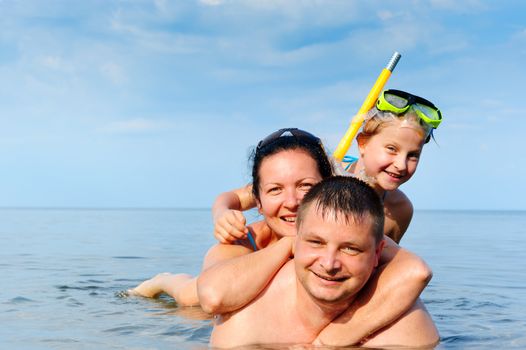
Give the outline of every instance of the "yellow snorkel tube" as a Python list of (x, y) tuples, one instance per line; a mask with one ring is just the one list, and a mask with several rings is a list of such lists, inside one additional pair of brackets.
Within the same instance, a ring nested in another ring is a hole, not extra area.
[(374, 85), (367, 96), (358, 112), (353, 118), (347, 131), (339, 143), (332, 156), (341, 162), (347, 152), (353, 140), (364, 121), (364, 116), (374, 105), (379, 95), (397, 64), (401, 56), (399, 52), (395, 52), (386, 67), (382, 71), (378, 77)]

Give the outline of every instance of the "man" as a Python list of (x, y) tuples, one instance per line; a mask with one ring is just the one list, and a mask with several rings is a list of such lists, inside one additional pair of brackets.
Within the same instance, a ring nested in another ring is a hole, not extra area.
[[(297, 223), (298, 233), (294, 248), (294, 259), (286, 263), (256, 299), (239, 310), (226, 314), (216, 316), (214, 329), (211, 336), (211, 345), (215, 347), (233, 347), (251, 344), (274, 343), (308, 343), (317, 342), (317, 334), (347, 309), (369, 278), (377, 264), (383, 245), (383, 208), (380, 200), (372, 188), (353, 177), (336, 177), (324, 180), (312, 188), (304, 198), (298, 212)], [(368, 337), (361, 345), (370, 346), (382, 346), (395, 345), (420, 346), (434, 344), (438, 339), (438, 333), (429, 315), (423, 306), (417, 302), (410, 310), (391, 325)]]

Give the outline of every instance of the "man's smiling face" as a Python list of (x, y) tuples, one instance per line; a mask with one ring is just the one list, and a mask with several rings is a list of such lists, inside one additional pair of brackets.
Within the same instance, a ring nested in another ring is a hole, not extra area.
[(298, 235), (295, 248), (295, 269), (299, 281), (307, 293), (318, 302), (329, 304), (352, 301), (357, 292), (365, 285), (373, 270), (377, 265), (383, 242), (377, 243), (373, 234), (373, 219), (368, 215), (359, 221), (351, 217), (347, 219), (343, 214), (335, 215), (331, 213), (323, 217), (316, 208), (316, 204), (311, 204), (305, 213), (304, 219), (298, 228)]

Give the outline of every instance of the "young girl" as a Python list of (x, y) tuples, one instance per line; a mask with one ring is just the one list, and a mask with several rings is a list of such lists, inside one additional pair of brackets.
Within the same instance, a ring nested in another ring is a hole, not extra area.
[[(379, 97), (375, 106), (366, 116), (362, 131), (357, 137), (359, 152), (359, 159), (352, 163), (346, 162), (342, 164), (349, 173), (368, 182), (383, 199), (385, 218), (384, 234), (399, 243), (407, 229), (412, 218), (413, 210), (411, 202), (398, 187), (410, 179), (416, 170), (424, 144), (429, 141), (433, 130), (437, 128), (441, 121), (441, 113), (432, 102), (399, 90), (386, 90)], [(255, 206), (250, 185), (243, 188), (221, 194), (216, 200), (213, 206), (213, 215), (215, 223), (214, 236), (222, 243), (230, 243), (247, 235), (246, 220), (241, 212)]]
[[(295, 234), (295, 219), (298, 206), (305, 193), (316, 183), (332, 174), (332, 169), (318, 138), (299, 129), (284, 129), (272, 134), (260, 142), (255, 152), (253, 170), (253, 193), (264, 221), (249, 225), (250, 235), (232, 245), (219, 244), (211, 248), (205, 260), (200, 279), (206, 279), (206, 285), (214, 286), (197, 294), (196, 279), (186, 275), (161, 274), (133, 289), (130, 293), (146, 296), (154, 296), (163, 292), (172, 295), (180, 305), (203, 304), (205, 311), (213, 313), (225, 313), (240, 308), (251, 301), (263, 290), (274, 274), (291, 256), (292, 238)], [(358, 341), (396, 319), (412, 305), (431, 277), (429, 269), (419, 258), (392, 243), (384, 252), (382, 259), (384, 263), (349, 311), (354, 317), (341, 323), (349, 327), (345, 341), (348, 345)]]

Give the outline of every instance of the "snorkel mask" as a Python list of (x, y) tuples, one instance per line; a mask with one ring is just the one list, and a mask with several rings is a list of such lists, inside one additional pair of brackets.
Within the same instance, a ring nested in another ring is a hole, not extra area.
[[(367, 114), (365, 120), (373, 118), (379, 118), (386, 121), (400, 115), (404, 114), (408, 117), (403, 121), (408, 127), (412, 123), (418, 123), (425, 131), (426, 137), (432, 134), (432, 131), (440, 125), (442, 118), (440, 110), (431, 102), (418, 96), (400, 90), (390, 89), (382, 92), (378, 98), (376, 104), (376, 108), (371, 109)], [(411, 114), (416, 115), (411, 119)], [(385, 113), (378, 113), (378, 111), (383, 112)]]

